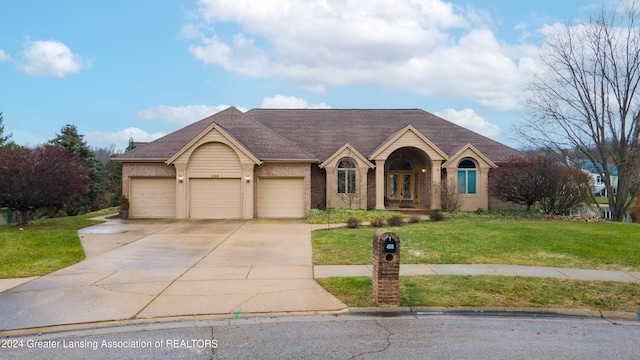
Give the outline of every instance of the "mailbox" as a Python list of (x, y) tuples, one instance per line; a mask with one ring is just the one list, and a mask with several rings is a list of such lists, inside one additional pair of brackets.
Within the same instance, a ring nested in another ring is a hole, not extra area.
[(397, 234), (384, 229), (379, 229), (373, 237), (373, 250), (372, 257), (373, 261), (372, 282), (374, 299), (379, 306), (399, 306), (399, 281), (400, 255), (400, 240)]
[(395, 253), (397, 249), (397, 243), (387, 232), (384, 237), (383, 252), (388, 253)]

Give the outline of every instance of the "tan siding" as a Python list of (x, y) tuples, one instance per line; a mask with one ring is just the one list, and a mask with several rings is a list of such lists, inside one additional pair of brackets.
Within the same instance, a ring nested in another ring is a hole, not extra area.
[(305, 217), (305, 183), (304, 178), (260, 178), (258, 184), (258, 217), (265, 218), (301, 218)]
[(192, 179), (190, 181), (190, 218), (197, 219), (238, 219), (242, 217), (241, 206), (241, 179)]
[(386, 149), (376, 156), (376, 159), (386, 159), (394, 151), (400, 148), (405, 147), (414, 147), (422, 150), (432, 159), (442, 159), (442, 156), (429, 144), (424, 141), (412, 131), (407, 131), (395, 141), (389, 145)]
[(242, 150), (232, 143), (224, 136), (215, 129), (214, 129), (208, 133), (200, 139), (175, 160), (176, 163), (181, 162), (186, 162), (200, 147), (212, 143), (217, 143), (226, 145), (233, 149), (236, 156), (240, 156), (240, 161), (243, 163), (253, 163), (253, 160), (248, 156)]
[(174, 218), (176, 213), (176, 190), (175, 179), (171, 178), (164, 179), (162, 178), (131, 178), (130, 209), (130, 217), (135, 218)]
[(189, 177), (200, 177), (207, 178), (218, 177), (223, 178), (242, 177), (242, 168), (237, 154), (227, 145), (220, 143), (207, 143), (197, 148), (191, 156), (188, 165), (188, 171)]

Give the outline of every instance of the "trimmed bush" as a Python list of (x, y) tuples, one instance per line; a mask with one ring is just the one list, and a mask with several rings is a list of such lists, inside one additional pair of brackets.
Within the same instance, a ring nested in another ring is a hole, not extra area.
[(346, 222), (348, 228), (358, 228), (360, 225), (360, 220), (356, 218), (352, 217), (347, 220), (347, 224)]
[(432, 222), (433, 221), (440, 221), (444, 220), (444, 217), (442, 213), (438, 211), (433, 211), (429, 216)]
[(413, 215), (414, 216), (410, 216), (408, 220), (408, 223), (413, 224), (418, 223), (422, 220), (417, 216)]
[(379, 228), (384, 226), (385, 222), (385, 221), (383, 218), (379, 217), (374, 219), (370, 221), (370, 223), (372, 227), (374, 227)]
[(403, 219), (402, 217), (398, 216), (392, 216), (387, 219), (387, 225), (390, 226), (398, 226), (402, 225)]

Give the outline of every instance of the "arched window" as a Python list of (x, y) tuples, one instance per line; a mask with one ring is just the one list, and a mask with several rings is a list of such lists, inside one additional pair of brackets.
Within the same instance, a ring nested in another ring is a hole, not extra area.
[(458, 164), (458, 194), (476, 194), (476, 175), (477, 175), (475, 163), (471, 160), (465, 159)]
[(390, 172), (391, 171), (412, 171), (413, 167), (411, 163), (405, 159), (400, 158), (393, 161), (389, 167)]
[(349, 158), (343, 158), (338, 162), (337, 171), (337, 192), (340, 194), (356, 194), (356, 168), (355, 164), (353, 160)]

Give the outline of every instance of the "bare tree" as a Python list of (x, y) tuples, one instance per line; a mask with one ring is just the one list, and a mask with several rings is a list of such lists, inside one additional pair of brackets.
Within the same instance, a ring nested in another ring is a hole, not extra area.
[(507, 160), (491, 173), (490, 189), (491, 193), (501, 200), (527, 206), (527, 211), (530, 211), (532, 206), (542, 199), (548, 189), (551, 185), (547, 170), (553, 166), (553, 160), (545, 156), (530, 156), (526, 157), (514, 157)]
[[(579, 25), (565, 26), (548, 39), (541, 54), (540, 65), (535, 72), (527, 104), (532, 112), (532, 116), (519, 130), (519, 134), (532, 143), (541, 146), (545, 146), (562, 155), (567, 150), (576, 150), (596, 168), (602, 170), (602, 177), (609, 195), (608, 201), (614, 220), (621, 221), (636, 196), (632, 190), (639, 184), (640, 156), (640, 103), (638, 96), (640, 81), (640, 27), (637, 3), (624, 2), (625, 9), (612, 9), (604, 8), (588, 21)], [(607, 164), (610, 159), (618, 169), (617, 194), (613, 188), (611, 169)]]

